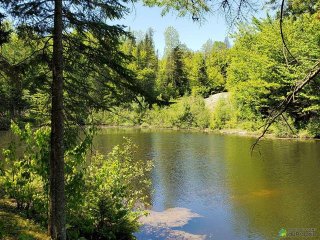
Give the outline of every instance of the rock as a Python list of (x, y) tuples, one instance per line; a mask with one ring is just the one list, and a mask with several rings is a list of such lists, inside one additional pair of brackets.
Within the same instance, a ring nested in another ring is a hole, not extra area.
[(227, 92), (221, 92), (223, 93), (219, 93), (209, 96), (209, 97), (204, 99), (206, 107), (211, 111), (213, 110), (219, 101), (220, 100), (226, 100), (228, 99), (230, 94)]

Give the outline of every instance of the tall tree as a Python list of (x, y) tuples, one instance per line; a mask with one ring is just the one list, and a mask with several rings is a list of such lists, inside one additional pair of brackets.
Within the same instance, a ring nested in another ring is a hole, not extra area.
[(186, 72), (183, 60), (183, 57), (184, 53), (181, 47), (177, 45), (173, 50), (171, 54), (172, 55), (173, 67), (172, 77), (173, 85), (177, 90), (178, 94), (178, 96), (182, 96), (190, 91), (189, 82)]
[(170, 26), (168, 27), (167, 27), (164, 33), (165, 39), (165, 46), (164, 55), (166, 56), (170, 54), (174, 49), (180, 45), (179, 34), (177, 30), (174, 27)]
[(210, 85), (208, 77), (207, 68), (206, 62), (204, 57), (203, 56), (198, 64), (197, 69), (197, 79), (200, 86), (203, 87), (203, 91), (201, 93), (203, 97), (208, 97), (211, 93), (212, 90)]
[(64, 129), (63, 98), (63, 51), (62, 34), (63, 30), (62, 13), (62, 0), (55, 0), (54, 5), (54, 15), (53, 38), (52, 78), (51, 97), (52, 95), (51, 124), (51, 142), (50, 163), (49, 167), (50, 171), (50, 187), (49, 228), (50, 238), (63, 240), (66, 239), (65, 218), (65, 189), (64, 166), (64, 149), (63, 145)]
[[(123, 5), (126, 1), (121, 2), (117, 1), (57, 0), (53, 1), (31, 0), (2, 0), (0, 5), (14, 21), (15, 26), (21, 36), (34, 41), (38, 41), (44, 45), (43, 49), (36, 49), (28, 58), (46, 62), (48, 67), (51, 71), (51, 144), (50, 167), (50, 206), (49, 231), (52, 239), (66, 239), (65, 219), (64, 170), (64, 120), (73, 120), (77, 111), (97, 106), (94, 102), (92, 85), (89, 81), (98, 81), (103, 83), (105, 89), (109, 91), (108, 96), (120, 96), (122, 91), (117, 90), (118, 86), (122, 89), (137, 90), (137, 86), (133, 80), (132, 74), (122, 66), (127, 58), (118, 48), (120, 37), (127, 34), (121, 26), (111, 26), (107, 24), (107, 19), (117, 19), (123, 17), (129, 10)], [(80, 91), (82, 83), (89, 87), (86, 91)], [(110, 101), (106, 106), (112, 105), (115, 101)]]
[(214, 42), (213, 43), (212, 39), (207, 40), (204, 44), (203, 44), (201, 48), (201, 52), (202, 52), (205, 58), (207, 58), (210, 54), (212, 50)]
[(189, 85), (189, 81), (186, 73), (185, 64), (183, 60), (185, 56), (187, 51), (188, 51), (184, 44), (181, 44), (179, 38), (179, 34), (176, 29), (172, 27), (168, 27), (164, 33), (165, 39), (165, 50), (163, 59), (160, 61), (158, 74), (157, 79), (157, 90), (161, 97), (163, 99), (167, 101), (171, 98), (176, 98), (182, 96), (190, 90)]
[[(206, 14), (213, 11), (216, 6), (222, 8), (227, 15), (227, 20), (233, 22), (246, 17), (243, 14), (244, 10), (254, 9), (251, 4), (257, 1), (251, 0), (240, 0), (236, 1), (222, 0), (218, 0), (214, 1), (208, 0), (182, 1), (178, 0), (172, 1), (150, 0), (145, 0), (146, 4), (153, 6), (155, 5), (163, 7), (163, 15), (172, 10), (177, 11), (180, 16), (190, 14), (194, 20), (204, 19)], [(295, 18), (301, 14), (306, 13), (313, 14), (317, 14), (316, 18), (319, 19), (319, 0), (310, 0), (306, 1), (296, 0), (283, 0), (281, 1), (271, 0), (264, 3), (275, 4), (275, 9), (278, 9), (278, 18), (280, 27), (278, 32), (281, 36), (285, 54), (290, 55), (294, 62), (299, 63), (292, 54), (286, 43), (283, 28), (283, 19), (286, 14), (291, 14)], [(293, 85), (291, 91), (285, 95), (284, 99), (277, 109), (271, 109), (271, 114), (266, 122), (264, 131), (258, 140), (263, 136), (274, 121), (280, 116), (293, 104), (296, 95), (300, 93), (306, 86), (311, 84), (315, 78), (320, 74), (320, 61), (318, 58), (315, 65), (309, 69), (308, 73), (301, 79), (297, 80), (298, 84)]]
[(141, 33), (133, 33), (134, 38), (129, 38), (125, 39), (121, 45), (121, 49), (127, 54), (133, 57), (132, 61), (126, 66), (135, 73), (137, 82), (140, 88), (142, 89), (155, 99), (156, 98), (154, 90), (155, 90), (155, 84), (158, 68), (158, 58), (157, 53), (155, 49), (153, 37), (153, 31), (150, 27), (142, 37)]
[(164, 58), (160, 66), (158, 77), (158, 90), (162, 97), (167, 100), (178, 97), (182, 96), (189, 91), (189, 82), (187, 76), (183, 59), (186, 52), (186, 47), (180, 43), (179, 34), (176, 29), (172, 27), (168, 27), (164, 33), (165, 37), (165, 47)]

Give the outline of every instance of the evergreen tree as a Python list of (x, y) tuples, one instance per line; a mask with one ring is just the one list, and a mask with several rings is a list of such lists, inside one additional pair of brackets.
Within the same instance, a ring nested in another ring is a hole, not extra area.
[(189, 82), (186, 72), (183, 60), (183, 54), (184, 54), (180, 46), (178, 46), (173, 49), (172, 54), (173, 68), (172, 77), (173, 85), (177, 91), (178, 95), (178, 96), (182, 96), (190, 91)]
[(198, 66), (198, 70), (197, 74), (198, 76), (198, 81), (201, 89), (200, 94), (204, 97), (206, 98), (207, 97), (211, 94), (212, 88), (212, 86), (210, 86), (207, 70), (207, 67), (205, 59), (202, 57), (200, 62)]
[(158, 68), (158, 57), (154, 45), (153, 34), (153, 30), (149, 29), (144, 35), (144, 36), (139, 39), (138, 37), (126, 39), (122, 45), (122, 48), (125, 53), (132, 55), (133, 59), (128, 65), (128, 68), (131, 69), (136, 76), (137, 83), (142, 90), (150, 95), (150, 98), (154, 99), (156, 98), (155, 93), (155, 84)]
[[(104, 82), (105, 87), (116, 95), (120, 92), (114, 89), (119, 86), (127, 89), (134, 90), (138, 88), (133, 81), (127, 81), (132, 78), (130, 72), (121, 65), (126, 59), (125, 55), (116, 50), (121, 36), (126, 34), (122, 27), (108, 25), (106, 19), (118, 19), (124, 16), (128, 11), (121, 1), (90, 1), (82, 0), (78, 1), (70, 0), (63, 1), (59, 0), (52, 1), (30, 0), (5, 0), (1, 2), (1, 6), (12, 19), (16, 19), (16, 27), (21, 35), (26, 36), (30, 39), (38, 39), (46, 43), (46, 51), (35, 51), (29, 58), (35, 58), (44, 52), (48, 54), (48, 67), (52, 72), (51, 95), (51, 146), (50, 169), (50, 207), (49, 230), (52, 239), (66, 239), (65, 218), (65, 197), (64, 188), (65, 184), (64, 173), (64, 128), (65, 116), (72, 116), (68, 111), (75, 111), (82, 107), (64, 101), (64, 88), (67, 92), (68, 100), (83, 98), (83, 106), (92, 105), (90, 93), (93, 91), (79, 92), (76, 86), (80, 86), (83, 81), (91, 79)], [(75, 71), (80, 69), (80, 62), (83, 70), (75, 75)], [(52, 53), (49, 45), (53, 44)], [(65, 109), (69, 107), (75, 107), (72, 109)]]
[(6, 104), (2, 106), (6, 108), (3, 112), (8, 119), (14, 119), (16, 120), (21, 118), (22, 112), (26, 107), (27, 103), (23, 97), (23, 90), (26, 86), (26, 81), (23, 79), (26, 72), (29, 67), (29, 62), (22, 63), (17, 65), (17, 63), (24, 60), (24, 58), (30, 54), (31, 50), (18, 38), (16, 34), (12, 34), (9, 42), (2, 45), (0, 53), (0, 64), (1, 82), (4, 82), (1, 86), (3, 93), (2, 98)]
[(190, 91), (189, 81), (187, 75), (185, 68), (184, 59), (186, 52), (186, 47), (180, 43), (179, 36), (178, 32), (172, 27), (168, 27), (165, 32), (165, 54), (160, 67), (157, 82), (157, 89), (159, 94), (163, 99), (168, 100), (171, 98), (176, 98), (182, 96), (186, 93)]

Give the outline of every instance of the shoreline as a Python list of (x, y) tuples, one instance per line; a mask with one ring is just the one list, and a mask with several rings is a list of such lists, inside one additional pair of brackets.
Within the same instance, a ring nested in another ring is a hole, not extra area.
[[(97, 125), (99, 129), (127, 129), (148, 130), (160, 130), (177, 131), (181, 131), (205, 133), (210, 133), (224, 135), (231, 135), (244, 137), (257, 138), (261, 135), (257, 132), (254, 132), (242, 129), (220, 129), (222, 130), (206, 128), (205, 129), (197, 128), (184, 128), (172, 127), (164, 128), (166, 127), (144, 126), (139, 125), (131, 126), (123, 126), (111, 125), (107, 125), (99, 124), (101, 125)], [(260, 140), (267, 139), (288, 140), (309, 141), (320, 141), (320, 138), (302, 137), (295, 136), (285, 137), (281, 137), (277, 136), (274, 134), (265, 134), (263, 138)]]
[[(209, 133), (223, 135), (232, 135), (236, 136), (254, 138), (258, 138), (261, 133), (257, 132), (250, 131), (242, 129), (216, 129), (204, 128), (206, 129), (192, 127), (190, 128), (167, 127), (146, 126), (144, 125), (127, 126), (119, 125), (112, 125), (96, 124), (98, 130), (105, 129), (129, 129), (144, 130), (167, 131), (183, 131), (190, 132), (205, 133)], [(307, 141), (320, 141), (320, 138), (304, 137), (295, 136), (281, 137), (268, 133), (270, 134), (265, 134), (261, 140), (266, 139), (288, 140)], [(10, 129), (6, 130), (0, 130), (0, 133), (9, 132)], [(85, 127), (92, 126), (90, 125), (82, 125)]]

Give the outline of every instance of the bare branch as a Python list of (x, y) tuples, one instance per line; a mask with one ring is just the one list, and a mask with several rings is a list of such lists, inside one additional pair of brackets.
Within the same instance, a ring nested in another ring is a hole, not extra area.
[(280, 105), (275, 109), (274, 113), (275, 114), (271, 113), (265, 124), (264, 129), (261, 135), (257, 138), (255, 142), (251, 147), (251, 151), (253, 151), (255, 147), (262, 138), (264, 137), (268, 130), (270, 126), (274, 123), (276, 119), (284, 113), (292, 102), (293, 102), (295, 97), (304, 87), (305, 86), (317, 77), (320, 72), (320, 59), (316, 64), (309, 72), (301, 82), (295, 86), (291, 92), (286, 98), (286, 99), (282, 101)]
[(290, 56), (294, 59), (294, 61), (298, 63), (297, 59), (295, 58), (289, 49), (286, 42), (284, 35), (283, 26), (283, 22), (284, 8), (285, 0), (282, 0), (280, 14), (280, 31), (282, 42), (284, 47), (287, 51)]

